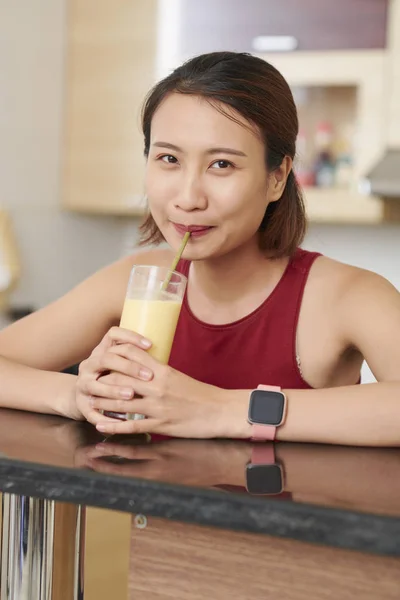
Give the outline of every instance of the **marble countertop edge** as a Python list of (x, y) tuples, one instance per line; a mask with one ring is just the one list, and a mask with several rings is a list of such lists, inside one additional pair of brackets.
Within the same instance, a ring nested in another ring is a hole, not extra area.
[(221, 492), (217, 490), (183, 486), (156, 481), (101, 474), (88, 470), (83, 470), (12, 460), (0, 457), (0, 492), (24, 495), (139, 514), (206, 526), (212, 526), (230, 530), (274, 536), (312, 543), (388, 556), (400, 556), (400, 518), (292, 502), (284, 499), (280, 500)]

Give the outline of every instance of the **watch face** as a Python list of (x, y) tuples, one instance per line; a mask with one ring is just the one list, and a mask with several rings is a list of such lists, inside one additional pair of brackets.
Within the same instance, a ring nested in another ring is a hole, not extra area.
[(283, 418), (285, 402), (285, 397), (282, 392), (261, 390), (254, 390), (251, 394), (250, 398), (249, 415), (249, 419), (252, 423), (277, 426), (281, 424)]
[(246, 478), (247, 480), (246, 485), (248, 493), (255, 495), (270, 495), (282, 493), (282, 474), (280, 466), (276, 464), (271, 465), (248, 465), (246, 471)]

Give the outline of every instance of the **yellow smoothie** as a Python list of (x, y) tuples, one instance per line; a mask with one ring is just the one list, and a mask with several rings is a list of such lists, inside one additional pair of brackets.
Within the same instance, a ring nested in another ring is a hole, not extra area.
[(120, 323), (120, 327), (128, 329), (138, 333), (149, 339), (153, 343), (148, 353), (161, 362), (167, 364), (169, 359), (173, 340), (178, 320), (182, 302), (175, 296), (166, 292), (159, 292), (158, 298), (145, 297), (129, 298), (126, 299), (124, 305)]

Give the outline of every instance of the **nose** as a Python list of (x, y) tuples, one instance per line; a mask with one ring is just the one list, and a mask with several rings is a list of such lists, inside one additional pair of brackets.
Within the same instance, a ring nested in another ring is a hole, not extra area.
[(198, 210), (205, 210), (208, 205), (207, 197), (201, 183), (201, 178), (196, 174), (188, 174), (183, 175), (180, 182), (180, 186), (178, 195), (175, 200), (175, 208), (180, 209), (186, 212), (190, 212)]

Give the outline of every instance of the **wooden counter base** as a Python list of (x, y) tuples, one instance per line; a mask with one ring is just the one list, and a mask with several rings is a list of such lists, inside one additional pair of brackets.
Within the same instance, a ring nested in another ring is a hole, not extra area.
[(132, 533), (129, 586), (131, 600), (264, 600), (269, 597), (284, 600), (400, 600), (400, 559), (373, 555), (267, 536), (243, 533), (185, 524), (150, 517), (145, 529), (132, 528)]

